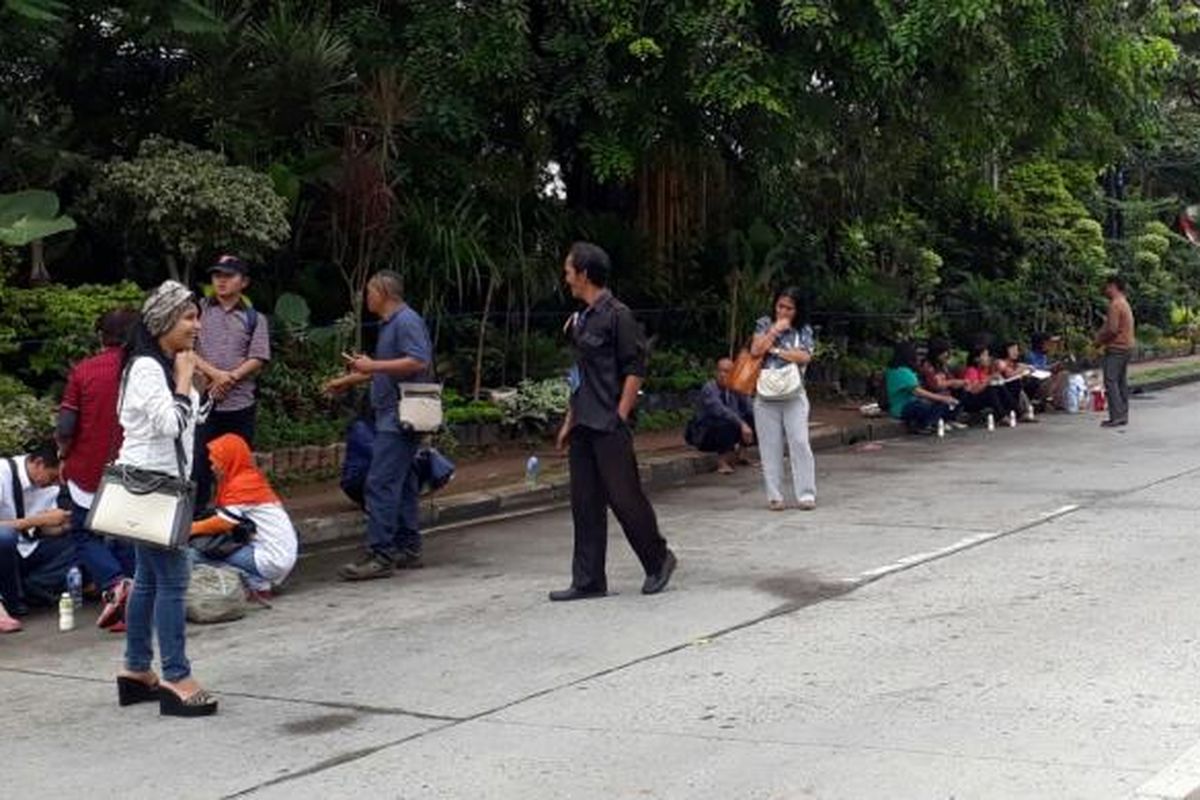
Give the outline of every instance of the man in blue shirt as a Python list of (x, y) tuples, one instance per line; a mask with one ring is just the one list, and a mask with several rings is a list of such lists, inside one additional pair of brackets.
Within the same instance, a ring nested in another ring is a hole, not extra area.
[(358, 354), (345, 356), (349, 372), (325, 385), (328, 392), (340, 392), (353, 385), (370, 382), (370, 396), (376, 431), (365, 489), (368, 551), (362, 560), (342, 567), (339, 573), (344, 580), (363, 580), (391, 576), (396, 568), (415, 568), (421, 566), (421, 540), (419, 532), (418, 483), (413, 466), (420, 439), (418, 434), (401, 428), (398, 416), (399, 383), (424, 381), (433, 361), (432, 345), (424, 320), (402, 299), (402, 279), (397, 273), (383, 269), (368, 281), (366, 296), (367, 309), (382, 320), (374, 357)]
[(1068, 372), (1064, 370), (1062, 361), (1056, 358), (1057, 352), (1061, 337), (1042, 332), (1032, 334), (1030, 350), (1024, 354), (1024, 362), (1037, 370), (1042, 370), (1052, 373), (1048, 378), (1037, 379), (1031, 390), (1026, 390), (1040, 411), (1052, 404), (1065, 407), (1064, 395), (1069, 377)]

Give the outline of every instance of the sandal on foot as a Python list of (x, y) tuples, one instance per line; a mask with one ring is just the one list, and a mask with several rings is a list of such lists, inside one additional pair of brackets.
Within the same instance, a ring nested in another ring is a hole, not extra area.
[(779, 511), (783, 511), (786, 507), (784, 502), (780, 500), (771, 500), (768, 505), (769, 510), (778, 512)]
[(116, 680), (118, 692), (118, 702), (122, 707), (144, 702), (150, 702), (159, 700), (160, 687), (157, 683), (153, 684), (128, 676), (118, 676)]
[(219, 702), (203, 689), (198, 690), (186, 698), (182, 697), (173, 690), (161, 685), (157, 694), (160, 705), (160, 716), (193, 717), (208, 716), (216, 713)]

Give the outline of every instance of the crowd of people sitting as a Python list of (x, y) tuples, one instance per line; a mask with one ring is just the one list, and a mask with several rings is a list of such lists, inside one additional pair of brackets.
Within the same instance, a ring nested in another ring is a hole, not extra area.
[(1037, 422), (1036, 413), (1051, 408), (1064, 408), (1066, 404), (1067, 373), (1054, 354), (1060, 338), (1038, 333), (1032, 337), (1030, 350), (1024, 354), (1019, 343), (1009, 340), (996, 347), (987, 337), (980, 337), (967, 352), (965, 364), (956, 365), (951, 362), (952, 347), (945, 339), (930, 339), (922, 357), (915, 342), (897, 343), (885, 374), (880, 406), (894, 418), (903, 421), (912, 433), (933, 434), (938, 427), (963, 428), (971, 420), (982, 422), (991, 414), (993, 420)]
[[(880, 408), (904, 423), (912, 433), (932, 434), (940, 421), (949, 429), (965, 429), (971, 420), (984, 423), (989, 412), (996, 421), (1036, 422), (1037, 412), (1065, 408), (1068, 373), (1057, 353), (1062, 339), (1040, 331), (1031, 337), (1031, 347), (1025, 351), (1017, 341), (1006, 341), (997, 347), (983, 336), (967, 351), (964, 364), (952, 363), (953, 348), (946, 339), (932, 338), (922, 350), (915, 342), (898, 342), (881, 382)], [(685, 431), (685, 441), (700, 451), (717, 454), (717, 472), (730, 475), (737, 465), (748, 464), (743, 450), (756, 442), (754, 407), (751, 398), (729, 387), (734, 360), (724, 357), (717, 362), (714, 376), (699, 391), (695, 412)]]

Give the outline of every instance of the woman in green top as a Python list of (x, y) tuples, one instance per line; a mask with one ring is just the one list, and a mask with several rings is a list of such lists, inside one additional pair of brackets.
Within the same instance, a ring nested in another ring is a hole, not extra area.
[(952, 395), (932, 392), (922, 387), (917, 372), (918, 365), (917, 352), (914, 344), (910, 342), (901, 342), (896, 345), (892, 360), (885, 376), (890, 415), (905, 422), (911, 433), (931, 433), (938, 420), (948, 420), (957, 402)]

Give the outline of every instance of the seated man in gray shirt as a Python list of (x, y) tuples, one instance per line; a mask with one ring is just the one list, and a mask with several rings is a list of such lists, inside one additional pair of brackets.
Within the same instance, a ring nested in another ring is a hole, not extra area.
[(685, 441), (702, 452), (714, 452), (718, 454), (718, 473), (731, 474), (741, 446), (752, 444), (754, 439), (753, 414), (750, 398), (728, 388), (728, 381), (733, 369), (733, 361), (727, 357), (718, 360), (715, 378), (707, 382), (701, 390), (695, 417), (690, 421), (685, 432)]

